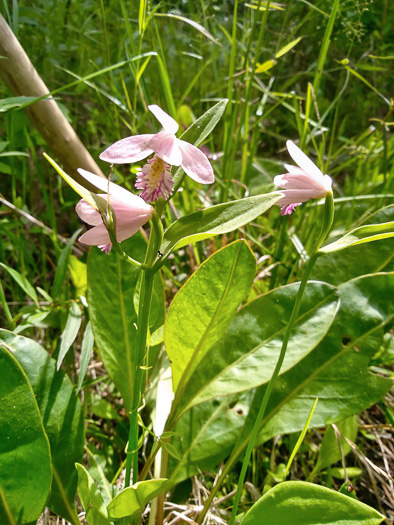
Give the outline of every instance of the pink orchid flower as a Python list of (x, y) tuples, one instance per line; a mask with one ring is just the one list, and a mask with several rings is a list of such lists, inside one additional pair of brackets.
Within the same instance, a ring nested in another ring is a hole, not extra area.
[[(98, 195), (107, 201), (109, 191), (109, 202), (114, 211), (116, 219), (116, 235), (118, 243), (134, 235), (145, 223), (151, 219), (153, 212), (153, 207), (145, 202), (144, 200), (121, 187), (83, 169), (78, 169), (79, 174), (83, 176), (86, 180), (105, 193)], [(81, 199), (76, 207), (77, 214), (84, 222), (93, 227), (80, 237), (79, 241), (85, 244), (99, 246), (108, 254), (112, 246), (108, 232), (102, 220), (100, 213), (86, 201)]]
[(281, 215), (287, 215), (291, 214), (295, 207), (300, 205), (310, 199), (322, 198), (332, 191), (332, 180), (328, 175), (324, 175), (318, 168), (301, 150), (295, 143), (289, 140), (286, 144), (289, 154), (298, 166), (284, 164), (288, 172), (274, 177), (274, 184), (285, 190), (280, 192), (285, 196), (275, 203), (281, 206)]
[(146, 158), (151, 154), (155, 154), (142, 169), (138, 175), (136, 187), (143, 190), (142, 197), (150, 202), (157, 199), (160, 195), (166, 198), (172, 193), (173, 183), (169, 170), (170, 166), (181, 166), (187, 175), (200, 184), (214, 183), (214, 176), (212, 167), (205, 154), (195, 146), (185, 141), (178, 139), (175, 135), (179, 127), (176, 121), (155, 104), (147, 107), (162, 125), (163, 130), (155, 134), (144, 134), (125, 138), (115, 143), (109, 147), (100, 155), (100, 159), (113, 164), (119, 164), (134, 163)]

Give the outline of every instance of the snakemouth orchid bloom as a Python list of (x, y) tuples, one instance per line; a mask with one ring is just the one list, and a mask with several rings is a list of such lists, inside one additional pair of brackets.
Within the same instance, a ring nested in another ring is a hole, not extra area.
[(284, 189), (280, 192), (285, 196), (275, 203), (281, 206), (281, 215), (287, 215), (291, 214), (295, 207), (311, 199), (322, 198), (332, 191), (332, 180), (328, 175), (324, 175), (318, 168), (301, 150), (295, 143), (289, 140), (286, 144), (289, 154), (298, 166), (289, 165), (285, 164), (288, 173), (274, 176), (274, 184)]
[(155, 154), (143, 167), (137, 175), (136, 189), (142, 189), (141, 197), (151, 203), (160, 196), (167, 198), (173, 191), (173, 181), (169, 170), (171, 166), (181, 166), (187, 175), (198, 183), (206, 184), (214, 182), (214, 176), (212, 167), (205, 154), (199, 149), (193, 145), (176, 137), (176, 133), (179, 127), (176, 121), (155, 104), (147, 107), (162, 125), (163, 130), (155, 134), (144, 134), (125, 138), (108, 147), (100, 156), (101, 160), (114, 164), (125, 164), (138, 162), (152, 154)]
[[(115, 214), (116, 220), (116, 233), (117, 241), (120, 242), (132, 236), (147, 222), (151, 219), (153, 212), (153, 207), (145, 202), (143, 199), (135, 195), (123, 188), (83, 169), (78, 169), (79, 174), (83, 176), (86, 180), (105, 193), (99, 194), (103, 199), (108, 200), (108, 195), (110, 204)], [(79, 241), (85, 244), (98, 246), (108, 254), (112, 247), (109, 234), (102, 220), (100, 213), (82, 198), (76, 206), (76, 211), (79, 216), (84, 222), (93, 227), (80, 237)]]

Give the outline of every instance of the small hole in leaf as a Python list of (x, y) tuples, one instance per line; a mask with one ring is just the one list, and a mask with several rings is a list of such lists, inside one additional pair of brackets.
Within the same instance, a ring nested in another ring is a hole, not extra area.
[(352, 339), (350, 336), (348, 336), (344, 335), (341, 340), (342, 345), (346, 347), (347, 346), (348, 346)]
[(241, 408), (237, 408), (236, 410), (236, 414), (241, 416), (242, 415), (244, 414), (244, 410)]

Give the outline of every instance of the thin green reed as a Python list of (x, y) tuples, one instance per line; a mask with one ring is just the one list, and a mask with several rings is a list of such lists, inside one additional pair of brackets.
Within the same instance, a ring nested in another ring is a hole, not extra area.
[(326, 59), (330, 43), (330, 40), (336, 18), (338, 10), (340, 4), (340, 0), (334, 0), (331, 10), (330, 16), (328, 21), (320, 50), (316, 71), (313, 84), (313, 89), (317, 96), (318, 93)]

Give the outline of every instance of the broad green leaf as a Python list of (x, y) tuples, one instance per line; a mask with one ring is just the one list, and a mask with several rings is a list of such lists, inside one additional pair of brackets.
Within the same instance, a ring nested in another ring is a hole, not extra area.
[(107, 507), (108, 513), (110, 519), (118, 519), (124, 517), (129, 517), (132, 519), (138, 518), (143, 511), (147, 503), (159, 495), (168, 488), (168, 480), (163, 478), (138, 482), (134, 485), (125, 489), (115, 496)]
[(0, 266), (5, 269), (14, 280), (22, 289), (34, 302), (38, 307), (38, 299), (37, 294), (34, 288), (30, 283), (27, 278), (12, 268), (11, 268), (3, 263), (0, 263)]
[[(130, 407), (130, 400), (132, 395), (134, 372), (131, 365), (132, 361), (132, 354), (135, 350), (137, 315), (134, 308), (134, 295), (139, 273), (138, 269), (128, 263), (113, 250), (108, 256), (96, 248), (92, 248), (88, 260), (88, 292), (90, 319), (95, 341), (106, 369), (120, 391), (125, 401), (126, 407)], [(153, 332), (164, 323), (164, 294), (163, 287), (159, 274), (155, 278), (150, 319), (150, 331)], [(143, 261), (147, 243), (141, 234), (136, 234), (130, 239), (122, 243), (122, 248), (133, 257)], [(153, 352), (155, 348), (150, 348), (149, 353)]]
[(61, 340), (59, 353), (57, 361), (57, 369), (59, 370), (65, 356), (77, 337), (81, 324), (81, 310), (79, 306), (76, 302), (72, 302), (70, 310), (68, 316), (65, 328), (61, 336)]
[(65, 247), (61, 251), (55, 275), (52, 289), (51, 294), (53, 298), (58, 298), (60, 294), (63, 283), (66, 277), (69, 260), (72, 249), (76, 239), (80, 233), (82, 229), (78, 229), (72, 236)]
[[(53, 469), (53, 475), (51, 493), (47, 506), (64, 518), (74, 523), (78, 523), (74, 505), (74, 501), (77, 485), (77, 474), (74, 464), (82, 459), (84, 440), (84, 421), (81, 403), (75, 394), (73, 385), (67, 376), (61, 370), (57, 372), (55, 360), (36, 342), (25, 337), (15, 335), (1, 329), (0, 339), (11, 351), (22, 367), (28, 378), (35, 395), (37, 402), (50, 443)], [(23, 466), (24, 473), (28, 467)], [(28, 422), (31, 416), (29, 413)], [(34, 469), (28, 471), (34, 472)]]
[(79, 392), (82, 387), (82, 384), (87, 372), (88, 365), (92, 354), (94, 342), (93, 332), (92, 331), (90, 321), (87, 324), (85, 329), (81, 347), (80, 363), (80, 367), (78, 381), (77, 392)]
[(172, 223), (169, 228), (165, 231), (160, 251), (166, 258), (175, 248), (180, 248), (190, 243), (196, 242), (217, 235), (230, 232), (241, 227), (255, 219), (266, 211), (272, 206), (281, 198), (281, 194), (277, 193), (268, 193), (217, 205), (185, 216)]
[(374, 509), (354, 499), (324, 487), (300, 481), (288, 481), (277, 485), (256, 502), (241, 521), (241, 525), (269, 525), (286, 524), (291, 525), (295, 524), (310, 525), (357, 525), (377, 525), (386, 519)]
[(27, 377), (21, 366), (12, 354), (8, 344), (0, 343), (0, 369), (1, 373), (0, 388), (0, 492), (0, 524), (5, 525), (17, 525), (38, 520), (49, 494), (52, 476), (49, 444), (34, 394)]
[[(290, 317), (299, 285), (298, 283), (281, 287), (262, 295), (246, 305), (238, 312), (222, 337), (216, 341), (193, 374), (193, 379), (182, 397), (181, 407), (185, 408), (209, 399), (250, 389), (270, 381), (278, 357), (287, 323)], [(291, 338), (281, 372), (283, 373), (293, 367), (315, 348), (324, 337), (333, 321), (339, 305), (339, 298), (336, 288), (322, 282), (309, 282), (305, 292), (300, 313)]]
[(110, 525), (110, 522), (108, 518), (108, 513), (102, 496), (92, 477), (90, 475), (88, 471), (81, 464), (76, 463), (76, 468), (78, 472), (78, 494), (84, 509), (86, 513), (85, 518), (89, 525)]
[[(221, 118), (226, 108), (228, 101), (227, 99), (223, 99), (201, 116), (182, 134), (180, 138), (198, 147), (212, 131), (216, 126)], [(185, 175), (183, 169), (179, 167), (174, 176), (174, 183), (176, 187)]]
[(218, 251), (203, 263), (176, 295), (170, 307), (165, 326), (165, 346), (171, 364), (174, 390), (175, 393), (181, 380), (183, 388), (193, 375), (198, 364), (207, 353), (214, 343), (220, 339), (235, 313), (239, 305), (251, 288), (256, 270), (256, 260), (248, 245), (245, 241), (241, 240), (233, 243)]
[(338, 251), (361, 244), (384, 239), (394, 237), (394, 221), (381, 224), (373, 224), (359, 227), (351, 231), (336, 241), (325, 246), (320, 249), (318, 253), (324, 254)]
[(221, 118), (226, 108), (228, 101), (227, 99), (223, 99), (216, 104), (196, 120), (180, 137), (183, 140), (198, 146), (204, 141), (217, 125)]
[[(344, 438), (340, 436), (337, 437), (332, 426), (328, 426), (326, 430), (321, 444), (317, 461), (309, 478), (311, 481), (317, 474), (317, 473), (341, 460), (342, 456), (346, 456), (350, 452), (351, 448), (350, 446)], [(357, 436), (358, 426), (357, 418), (354, 415), (336, 424), (340, 432), (351, 441), (354, 442)], [(339, 449), (338, 440), (339, 439), (341, 446), (341, 450)]]
[[(344, 250), (330, 253), (323, 256), (319, 257), (313, 269), (311, 278), (322, 280), (336, 285), (362, 275), (377, 272), (394, 270), (394, 260), (393, 239), (384, 239), (379, 241), (352, 246)], [(394, 221), (394, 205), (390, 205), (382, 209), (370, 216), (366, 224), (381, 223)]]
[(301, 41), (303, 37), (298, 37), (290, 42), (279, 50), (275, 55), (275, 58), (279, 58), (287, 53)]
[[(368, 366), (370, 360), (383, 341), (383, 328), (394, 318), (394, 273), (365, 276), (345, 283), (339, 287), (341, 302), (339, 311), (331, 327), (323, 341), (304, 359), (295, 367), (279, 377), (269, 403), (264, 421), (265, 427), (260, 431), (259, 442), (265, 441), (275, 435), (301, 430), (314, 399), (318, 396), (319, 400), (311, 422), (311, 427), (320, 427), (346, 418), (361, 411), (379, 400), (392, 386), (391, 380), (369, 373)], [(253, 422), (254, 408), (250, 415)]]
[(43, 97), (22, 96), (18, 96), (20, 97), (11, 97), (0, 100), (0, 112), (5, 112), (10, 110), (11, 109), (33, 103), (34, 101), (43, 99), (41, 98)]
[(234, 444), (245, 422), (251, 399), (251, 393), (247, 392), (237, 396), (228, 396), (215, 400), (211, 400), (191, 408), (181, 417), (174, 429), (175, 433), (171, 442), (182, 459), (176, 460), (170, 457), (168, 472), (171, 482), (178, 483), (196, 474), (200, 471), (210, 470), (232, 452)]
[[(377, 274), (353, 280), (339, 287), (341, 302), (335, 319), (324, 338), (317, 347), (291, 369), (279, 376), (268, 406), (264, 422), (265, 426), (259, 433), (259, 444), (276, 435), (302, 431), (315, 399), (320, 398), (311, 421), (310, 428), (319, 428), (358, 413), (379, 400), (392, 387), (392, 382), (385, 378), (372, 374), (368, 370), (369, 361), (383, 342), (383, 327), (393, 319), (394, 305), (394, 274)], [(238, 434), (237, 452), (241, 452), (245, 447), (255, 420), (265, 389), (264, 385), (258, 388), (259, 395), (252, 401), (253, 391), (211, 400), (195, 406), (182, 415), (174, 429), (177, 433), (172, 441), (182, 458), (182, 462), (178, 464), (170, 459), (169, 464), (171, 479), (179, 481), (197, 473), (199, 469), (211, 469), (231, 452)]]

